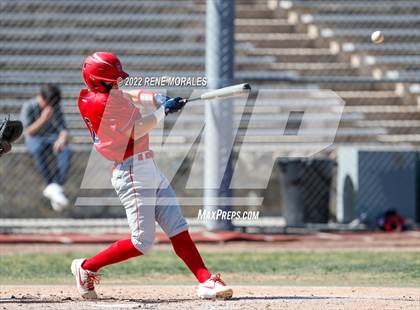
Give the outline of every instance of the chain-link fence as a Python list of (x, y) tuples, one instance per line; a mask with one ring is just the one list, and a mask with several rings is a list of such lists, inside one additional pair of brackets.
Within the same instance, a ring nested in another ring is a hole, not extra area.
[[(234, 194), (245, 199), (233, 207), (259, 210), (266, 216), (285, 216), (296, 205), (303, 208), (300, 217), (289, 223), (342, 221), (347, 222), (368, 217), (372, 223), (377, 215), (391, 208), (414, 220), (419, 203), (416, 199), (418, 156), (420, 141), (420, 5), (418, 1), (344, 1), (316, 1), (237, 0), (235, 6), (235, 82), (250, 82), (255, 91), (249, 101), (235, 102), (233, 121), (239, 128), (236, 142), (244, 154), (237, 163), (247, 175), (269, 175), (263, 189), (238, 188)], [(72, 153), (68, 177), (63, 189), (73, 205), (80, 196), (115, 197), (112, 188), (94, 189), (83, 188), (82, 184), (92, 148), (91, 139), (77, 108), (77, 94), (83, 86), (80, 67), (87, 55), (97, 51), (106, 50), (117, 54), (131, 77), (205, 77), (206, 29), (206, 0), (147, 1), (85, 1), (77, 0), (55, 1), (45, 0), (23, 1), (0, 0), (0, 95), (0, 115), (19, 119), (23, 104), (31, 100), (36, 103), (40, 87), (46, 83), (54, 83), (60, 87), (62, 94), (61, 103), (70, 137), (69, 143)], [(0, 159), (0, 217), (106, 217), (123, 216), (124, 212), (121, 207), (72, 207), (61, 213), (54, 212), (42, 193), (46, 185), (35, 164), (22, 138), (12, 153)], [(204, 113), (204, 103), (185, 110), (181, 125), (176, 118), (169, 118), (161, 131), (151, 134), (151, 148), (157, 150), (164, 158), (183, 162), (173, 184), (180, 197), (201, 197), (203, 191), (184, 188), (194, 162), (197, 179), (203, 173), (202, 154), (193, 152), (191, 146), (201, 140), (190, 132), (200, 129)], [(165, 87), (170, 95), (190, 95), (194, 88)], [(346, 104), (341, 111), (331, 97), (319, 90), (328, 89)], [(378, 30), (382, 32), (385, 41), (380, 44), (371, 43), (371, 33)], [(43, 152), (53, 171), (58, 164), (53, 151)], [(369, 179), (362, 176), (372, 161), (381, 161)], [(388, 191), (402, 182), (408, 182), (404, 192)], [(183, 211), (188, 216), (197, 217), (196, 205)], [(369, 157), (369, 151), (393, 153), (388, 156)], [(369, 201), (367, 193), (383, 196), (379, 202)], [(322, 160), (302, 159), (299, 163), (286, 159), (308, 156)], [(360, 186), (368, 192), (357, 196)], [(326, 147), (323, 143), (332, 136), (333, 140)], [(297, 169), (295, 176), (285, 173)], [(292, 180), (303, 178), (299, 185)], [(280, 163), (273, 160), (281, 157)]]

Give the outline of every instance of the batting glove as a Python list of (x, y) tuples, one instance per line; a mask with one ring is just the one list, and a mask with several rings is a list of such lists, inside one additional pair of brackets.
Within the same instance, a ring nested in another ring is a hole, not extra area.
[(163, 120), (166, 115), (180, 111), (186, 103), (186, 102), (187, 101), (180, 97), (171, 98), (171, 97), (160, 95), (162, 94), (155, 94), (155, 102), (158, 107), (154, 114), (156, 118), (158, 123)]
[(159, 107), (163, 106), (165, 110), (165, 114), (167, 115), (171, 113), (177, 112), (183, 108), (183, 106), (187, 103), (181, 97), (177, 97), (173, 98), (159, 94), (155, 94), (154, 96), (157, 107)]
[(183, 108), (186, 103), (187, 102), (180, 97), (174, 97), (176, 98), (171, 98), (164, 103), (163, 106), (165, 107), (165, 111), (166, 115), (170, 113), (178, 112), (179, 111)]
[(170, 99), (171, 99), (170, 97), (157, 93), (155, 94), (154, 95), (154, 103), (156, 107), (157, 108), (158, 108), (164, 104), (164, 103)]

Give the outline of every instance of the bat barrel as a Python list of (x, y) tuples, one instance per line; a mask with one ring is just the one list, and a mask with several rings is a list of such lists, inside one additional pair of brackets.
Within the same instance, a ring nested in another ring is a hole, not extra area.
[(222, 88), (207, 92), (201, 95), (201, 99), (212, 99), (226, 97), (232, 96), (243, 93), (250, 90), (252, 88), (251, 87), (249, 83), (242, 83), (244, 84), (239, 84)]
[(251, 87), (249, 83), (245, 83), (243, 84), (239, 84), (207, 92), (198, 97), (187, 99), (183, 99), (186, 103), (194, 101), (212, 99), (234, 96), (245, 92), (251, 90)]

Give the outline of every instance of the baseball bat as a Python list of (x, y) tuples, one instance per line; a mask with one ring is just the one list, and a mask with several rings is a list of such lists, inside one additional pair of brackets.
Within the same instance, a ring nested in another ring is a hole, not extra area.
[(206, 92), (201, 95), (201, 96), (193, 98), (188, 99), (184, 99), (185, 102), (188, 102), (200, 100), (205, 100), (221, 98), (233, 96), (241, 94), (252, 89), (249, 83), (242, 83), (244, 84), (239, 84), (226, 87)]

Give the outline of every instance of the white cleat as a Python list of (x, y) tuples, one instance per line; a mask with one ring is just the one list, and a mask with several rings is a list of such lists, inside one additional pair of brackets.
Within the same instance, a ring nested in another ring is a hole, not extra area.
[(197, 294), (200, 298), (205, 299), (224, 299), (222, 300), (230, 299), (233, 295), (233, 290), (223, 282), (221, 278), (219, 273), (211, 276), (205, 283), (200, 283), (198, 289)]
[(61, 212), (65, 210), (66, 208), (67, 207), (60, 204), (55, 201), (52, 200), (50, 201), (52, 209), (57, 212)]
[(99, 284), (99, 275), (95, 272), (83, 269), (82, 265), (85, 259), (74, 259), (71, 265), (71, 272), (75, 277), (77, 288), (82, 298), (87, 299), (97, 299), (97, 295), (95, 291), (94, 284)]
[(43, 191), (43, 195), (50, 200), (52, 208), (56, 211), (59, 212), (63, 211), (68, 205), (69, 203), (67, 197), (64, 195), (62, 187), (59, 184), (55, 183), (50, 183)]

